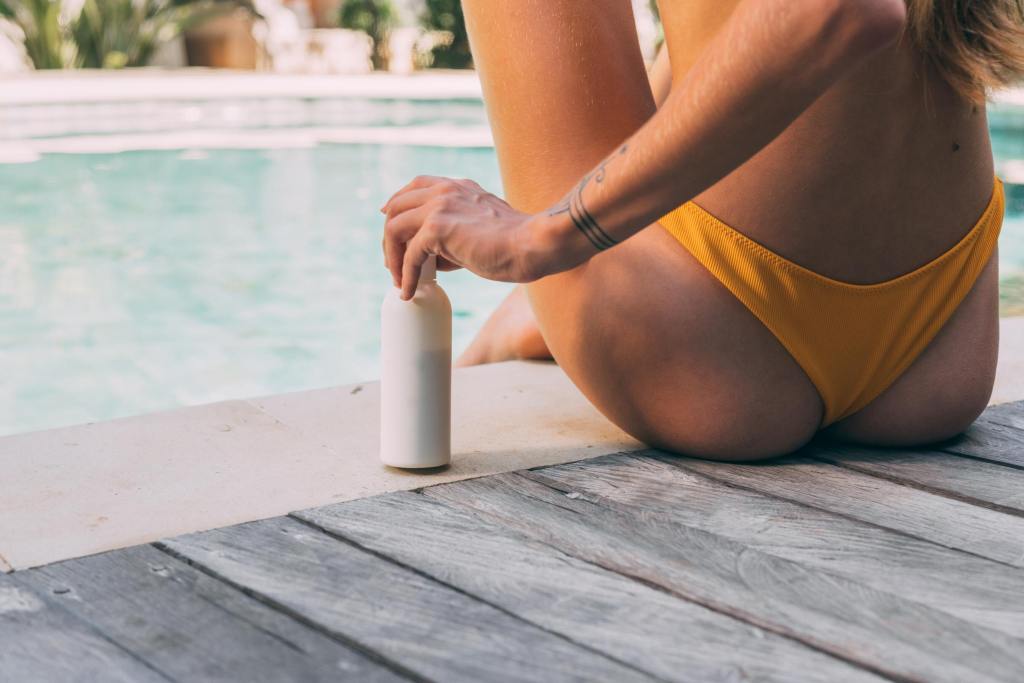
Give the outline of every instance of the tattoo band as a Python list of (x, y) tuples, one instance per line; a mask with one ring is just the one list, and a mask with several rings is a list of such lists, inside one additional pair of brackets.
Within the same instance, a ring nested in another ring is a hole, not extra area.
[(597, 221), (586, 208), (583, 202), (582, 193), (592, 176), (598, 185), (604, 180), (606, 173), (606, 166), (617, 156), (624, 154), (629, 147), (624, 143), (615, 153), (601, 162), (593, 172), (585, 175), (574, 190), (548, 211), (548, 215), (556, 215), (562, 213), (568, 213), (574, 225), (591, 243), (600, 252), (615, 245), (619, 242), (601, 228)]
[(574, 224), (587, 238), (598, 251), (603, 251), (618, 243), (603, 230), (585, 207), (582, 198), (582, 192), (589, 178), (585, 178), (578, 188), (570, 195), (569, 210), (569, 215)]

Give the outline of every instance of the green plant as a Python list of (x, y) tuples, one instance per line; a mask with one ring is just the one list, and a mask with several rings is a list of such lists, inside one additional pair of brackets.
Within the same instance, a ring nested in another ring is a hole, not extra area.
[(473, 64), (463, 13), (459, 0), (425, 0), (425, 13), (421, 16), (421, 25), (428, 30), (446, 32), (452, 39), (436, 46), (431, 51), (431, 65), (440, 68), (471, 68)]
[(115, 68), (147, 65), (160, 44), (174, 38), (182, 32), (218, 15), (243, 7), (256, 14), (250, 0), (85, 0), (77, 14), (62, 20), (62, 6), (60, 0), (0, 0), (0, 15), (13, 21), (23, 31), (26, 52), (37, 69), (78, 67), (95, 68)]
[(62, 39), (62, 31), (60, 19), (61, 3), (54, 0), (0, 0), (0, 16), (14, 23), (21, 31), (24, 37), (23, 42), (26, 53), (33, 64), (40, 69), (60, 68), (64, 66), (67, 56), (67, 46)]
[(173, 39), (185, 31), (213, 18), (242, 7), (254, 13), (250, 0), (145, 0), (141, 2), (130, 0), (85, 0), (80, 13), (70, 24), (70, 33), (77, 48), (78, 66), (90, 68), (117, 68), (125, 66), (143, 66), (149, 62), (159, 45)]
[(339, 23), (341, 27), (365, 32), (372, 40), (372, 50), (371, 59), (374, 69), (386, 70), (389, 65), (390, 53), (388, 45), (391, 27), (395, 24), (395, 12), (391, 0), (344, 0), (340, 8)]

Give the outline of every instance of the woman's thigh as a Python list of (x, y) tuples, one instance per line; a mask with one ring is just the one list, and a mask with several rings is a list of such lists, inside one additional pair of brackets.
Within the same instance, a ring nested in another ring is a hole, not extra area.
[(553, 205), (569, 191), (576, 182), (656, 111), (638, 44), (629, 0), (517, 0), (508, 3), (489, 0), (464, 0), (463, 6), (476, 66), (481, 80), (497, 151), (507, 201), (521, 210), (535, 212)]
[[(770, 333), (660, 226), (653, 226), (575, 270), (532, 283), (527, 289), (542, 333), (555, 359), (596, 407), (625, 430), (650, 443), (694, 455), (721, 458), (763, 457), (797, 448), (814, 434), (821, 416), (820, 398), (805, 375)], [(464, 0), (464, 9), (495, 140), (507, 200), (519, 209), (537, 212), (558, 201), (582, 176), (649, 118), (655, 110), (636, 38), (629, 1), (522, 0), (512, 3)]]

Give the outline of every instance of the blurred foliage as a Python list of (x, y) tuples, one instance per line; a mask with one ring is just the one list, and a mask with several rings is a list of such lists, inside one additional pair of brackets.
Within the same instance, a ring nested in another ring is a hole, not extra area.
[(255, 14), (251, 0), (84, 0), (78, 13), (68, 17), (61, 0), (0, 0), (0, 15), (16, 24), (24, 35), (24, 45), (30, 60), (37, 69), (70, 68), (115, 68), (146, 65), (161, 44), (210, 19), (242, 7)]
[(388, 69), (390, 56), (389, 45), (390, 30), (396, 21), (396, 13), (390, 0), (343, 0), (340, 10), (339, 21), (341, 27), (365, 32), (371, 39), (373, 47), (371, 58), (374, 69), (383, 70)]
[(60, 68), (65, 65), (69, 46), (64, 43), (60, 17), (61, 7), (60, 3), (49, 0), (0, 0), (0, 16), (10, 21), (19, 27), (24, 37), (23, 42), (26, 53), (37, 69)]
[(426, 30), (443, 32), (451, 36), (451, 40), (435, 46), (431, 51), (430, 66), (441, 68), (452, 68), (457, 69), (472, 68), (473, 62), (460, 0), (425, 0), (425, 11), (421, 18), (421, 24)]

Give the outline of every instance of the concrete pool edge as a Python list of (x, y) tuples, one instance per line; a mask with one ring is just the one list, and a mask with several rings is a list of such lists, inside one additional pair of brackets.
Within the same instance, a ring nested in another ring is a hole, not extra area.
[(453, 465), (442, 472), (419, 474), (386, 468), (378, 462), (378, 382), (372, 382), (244, 400), (227, 401), (165, 412), (0, 438), (0, 477), (10, 492), (0, 502), (0, 571), (17, 570), (187, 533), (281, 515), (299, 509), (485, 475), (560, 463), (640, 448), (636, 442), (601, 417), (554, 364), (513, 362), (456, 370), (453, 391)]
[[(117, 101), (148, 99), (215, 99), (277, 97), (352, 97), (414, 99), (481, 99), (482, 91), (475, 71), (434, 69), (406, 74), (376, 73), (356, 74), (299, 74), (213, 69), (198, 67), (175, 68), (143, 67), (119, 70), (89, 69), (38, 71), (0, 75), (0, 104), (42, 104)], [(995, 107), (1024, 107), (1024, 86), (997, 91), (990, 99)]]
[[(456, 370), (453, 394), (454, 462), (446, 471), (418, 475), (386, 468), (377, 461), (378, 385), (372, 382), (244, 400), (235, 400), (85, 425), (0, 437), (0, 477), (8, 491), (0, 503), (0, 572), (16, 570), (197, 531), (272, 517), (296, 510), (395, 491), (639, 449), (641, 445), (604, 420), (554, 364), (513, 362)], [(992, 404), (1024, 399), (1024, 317), (1002, 319), (1000, 360)]]
[(262, 72), (245, 72), (199, 68), (165, 69), (146, 68), (120, 70), (69, 70), (6, 75), (0, 78), (0, 105), (63, 104), (149, 100), (168, 100), (243, 99), (277, 97), (319, 98), (323, 97), (391, 99), (481, 99), (481, 90), (475, 71), (440, 71), (420, 72), (407, 75), (377, 73), (363, 74), (282, 74)]

